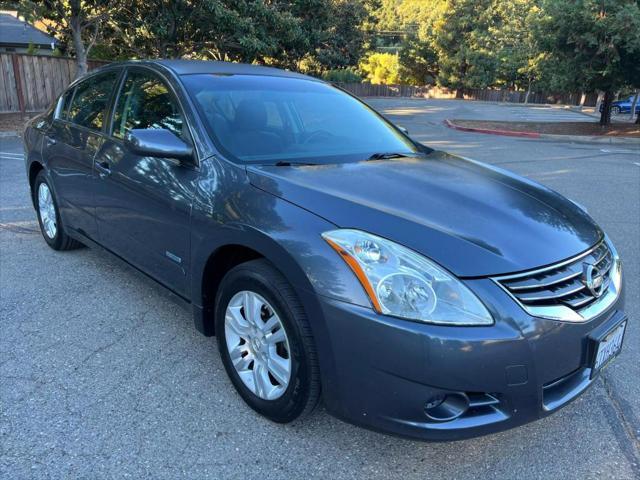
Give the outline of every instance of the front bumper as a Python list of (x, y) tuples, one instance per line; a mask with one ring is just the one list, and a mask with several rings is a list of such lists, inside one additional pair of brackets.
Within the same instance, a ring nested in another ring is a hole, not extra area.
[[(490, 279), (466, 282), (485, 302), (496, 320), (495, 325), (484, 327), (459, 327), (430, 325), (377, 315), (371, 309), (322, 298), (321, 304), (330, 344), (324, 350), (324, 355), (330, 355), (332, 367), (323, 380), (325, 404), (330, 412), (347, 421), (372, 429), (424, 440), (454, 440), (483, 435), (515, 427), (548, 415), (568, 403), (589, 387), (595, 379), (591, 379), (589, 334), (614, 325), (622, 319), (623, 292), (606, 312), (586, 323), (569, 323), (530, 317)], [(435, 421), (426, 414), (425, 407), (430, 400), (454, 393), (462, 393), (471, 406), (460, 417), (447, 421)]]

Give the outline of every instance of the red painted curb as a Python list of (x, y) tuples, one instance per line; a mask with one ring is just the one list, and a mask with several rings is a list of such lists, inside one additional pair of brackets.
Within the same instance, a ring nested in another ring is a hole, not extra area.
[(457, 130), (462, 131), (477, 133), (489, 134), (507, 136), (517, 137), (536, 138), (540, 138), (542, 134), (535, 132), (513, 131), (500, 130), (488, 129), (469, 127), (464, 127), (456, 124), (445, 118), (444, 122), (447, 127)]

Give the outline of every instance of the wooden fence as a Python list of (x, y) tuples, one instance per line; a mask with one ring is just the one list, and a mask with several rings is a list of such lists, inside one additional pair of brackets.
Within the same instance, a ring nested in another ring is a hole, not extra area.
[[(456, 90), (452, 90), (435, 86), (378, 85), (366, 83), (335, 83), (340, 87), (359, 97), (411, 97), (445, 99), (456, 98)], [(582, 94), (570, 93), (563, 93), (531, 92), (527, 101), (532, 104), (558, 104), (594, 106), (597, 100), (597, 93), (586, 94), (583, 101)], [(526, 92), (503, 89), (471, 89), (464, 92), (464, 99), (485, 101), (519, 103), (525, 103)]]
[[(77, 68), (75, 59), (68, 58), (37, 55), (15, 54), (9, 54), (1, 53), (0, 58), (0, 112), (37, 112), (47, 109), (57, 97), (75, 77)], [(99, 61), (89, 61), (89, 69), (95, 68), (105, 63)]]

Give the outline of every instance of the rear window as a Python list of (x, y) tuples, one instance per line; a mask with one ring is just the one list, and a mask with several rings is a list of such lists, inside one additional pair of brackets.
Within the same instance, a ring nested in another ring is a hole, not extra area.
[[(72, 101), (65, 118), (69, 121), (81, 126), (95, 130), (102, 130), (105, 120), (107, 105), (116, 86), (116, 82), (119, 72), (113, 71), (94, 76), (87, 79), (77, 85)], [(65, 108), (63, 108), (63, 115), (65, 112)]]

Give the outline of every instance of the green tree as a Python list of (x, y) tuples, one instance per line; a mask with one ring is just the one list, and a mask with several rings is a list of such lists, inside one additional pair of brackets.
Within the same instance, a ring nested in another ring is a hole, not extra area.
[(496, 55), (495, 42), (490, 33), (499, 17), (492, 12), (493, 0), (446, 0), (439, 3), (439, 8), (434, 9), (434, 17), (431, 29), (433, 33), (433, 46), (438, 56), (439, 71), (438, 78), (438, 84), (457, 90), (457, 96), (462, 97), (464, 90), (472, 88), (485, 88), (494, 84), (498, 67)]
[[(87, 59), (93, 47), (99, 39), (102, 32), (102, 27), (107, 18), (117, 9), (117, 0), (22, 0), (16, 4), (17, 10), (29, 20), (39, 20), (44, 22), (49, 32), (60, 39), (67, 40), (71, 43), (73, 52), (76, 58), (77, 67), (76, 76), (81, 76), (88, 71)], [(4, 6), (13, 2), (3, 2)]]
[[(474, 88), (482, 88), (493, 85), (496, 81), (498, 69), (497, 44), (494, 31), (500, 26), (501, 16), (496, 10), (500, 3), (498, 0), (384, 0), (384, 8), (379, 20), (386, 25), (394, 25), (407, 31), (401, 52), (401, 62), (404, 74), (410, 82), (426, 81), (435, 75), (438, 84), (457, 90), (458, 96), (462, 96), (465, 89)], [(394, 14), (398, 17), (394, 24)]]
[(177, 58), (184, 57), (242, 61), (250, 62), (263, 57), (280, 55), (284, 46), (296, 42), (304, 42), (300, 22), (289, 12), (280, 8), (280, 2), (266, 2), (242, 0), (237, 1), (225, 0), (158, 0), (154, 2), (130, 2), (114, 13), (109, 22), (110, 35), (113, 39), (111, 46), (114, 56)]
[(108, 27), (112, 33), (111, 53), (115, 57), (183, 57), (260, 63), (287, 68), (294, 68), (318, 75), (324, 70), (356, 65), (362, 53), (364, 34), (360, 27), (367, 16), (366, 0), (273, 0), (267, 1), (247, 0), (159, 0), (155, 2), (131, 2), (118, 11), (111, 19)]
[(433, 83), (438, 76), (438, 57), (435, 51), (429, 43), (421, 40), (415, 34), (409, 33), (402, 43), (399, 55), (401, 82), (413, 85), (424, 85)]
[(538, 40), (543, 51), (547, 53), (552, 64), (554, 80), (566, 90), (577, 89), (584, 91), (599, 90), (605, 92), (600, 123), (604, 125), (610, 124), (610, 106), (616, 91), (625, 86), (638, 85), (638, 62), (640, 47), (640, 8), (638, 0), (543, 0), (541, 17), (537, 27)]
[(532, 28), (539, 19), (540, 11), (537, 0), (511, 0), (509, 1), (495, 1), (492, 8), (493, 12), (497, 17), (497, 21), (489, 27), (489, 33), (496, 47), (496, 85), (517, 89), (523, 89), (530, 93), (534, 83), (540, 79), (541, 70), (540, 63), (543, 59), (540, 55)]

